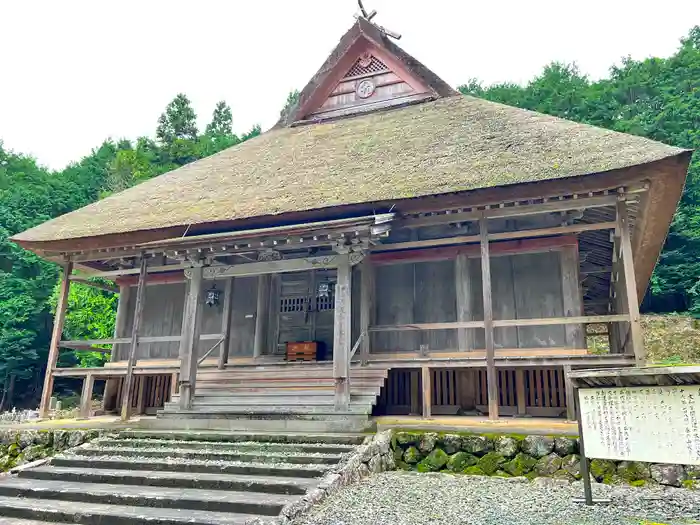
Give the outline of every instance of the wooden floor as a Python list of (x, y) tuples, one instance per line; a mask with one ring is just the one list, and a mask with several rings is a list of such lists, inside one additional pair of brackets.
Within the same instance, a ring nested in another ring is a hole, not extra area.
[(484, 416), (438, 416), (426, 419), (416, 416), (381, 416), (373, 418), (376, 423), (378, 431), (392, 428), (396, 429), (427, 430), (442, 432), (456, 431), (461, 432), (488, 433), (499, 433), (553, 435), (578, 435), (577, 423), (555, 418), (502, 418), (495, 420), (490, 420)]

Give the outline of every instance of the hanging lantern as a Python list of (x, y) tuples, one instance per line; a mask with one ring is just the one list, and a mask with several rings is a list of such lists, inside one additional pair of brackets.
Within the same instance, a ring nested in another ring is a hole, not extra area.
[(220, 294), (221, 294), (220, 290), (216, 289), (215, 283), (211, 288), (206, 291), (205, 304), (210, 307), (218, 306), (220, 299)]

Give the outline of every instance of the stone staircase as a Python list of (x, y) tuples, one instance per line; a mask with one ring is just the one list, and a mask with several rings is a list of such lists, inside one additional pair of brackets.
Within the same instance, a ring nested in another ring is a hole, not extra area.
[(361, 431), (368, 427), (370, 414), (388, 374), (388, 369), (352, 365), (350, 373), (350, 403), (347, 411), (339, 412), (335, 410), (334, 401), (335, 384), (332, 363), (305, 363), (301, 362), (246, 366), (227, 367), (224, 371), (213, 368), (203, 368), (198, 371), (194, 400), (190, 410), (182, 410), (179, 405), (179, 396), (175, 395), (158, 414), (158, 420), (153, 426), (205, 429), (332, 432)]
[(140, 430), (121, 432), (117, 437), (101, 438), (52, 459), (50, 464), (22, 471), (18, 475), (0, 478), (0, 523), (5, 525), (37, 525), (49, 523), (76, 523), (90, 525), (140, 525), (144, 523), (210, 525), (240, 525), (278, 516), (283, 507), (298, 500), (308, 491), (315, 488), (323, 474), (340, 462), (342, 455), (351, 452), (365, 437), (359, 434), (269, 434)]

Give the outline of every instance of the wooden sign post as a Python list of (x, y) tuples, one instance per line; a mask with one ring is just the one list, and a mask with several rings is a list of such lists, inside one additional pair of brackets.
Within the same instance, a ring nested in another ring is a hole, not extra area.
[(700, 366), (689, 367), (616, 369), (577, 371), (568, 374), (576, 389), (577, 416), (580, 442), (581, 470), (584, 486), (585, 504), (594, 504), (588, 467), (587, 458), (692, 465), (700, 465)]

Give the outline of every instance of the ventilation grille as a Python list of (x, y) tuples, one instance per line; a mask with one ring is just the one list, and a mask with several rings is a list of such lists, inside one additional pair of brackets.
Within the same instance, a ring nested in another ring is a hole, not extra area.
[(331, 286), (327, 297), (317, 297), (316, 300), (317, 311), (325, 311), (334, 309), (335, 298), (334, 294), (335, 288)]
[(388, 71), (388, 69), (386, 65), (376, 57), (372, 56), (369, 64), (363, 67), (361, 64), (362, 58), (357, 61), (345, 76), (346, 78), (370, 75)]
[(306, 310), (307, 297), (288, 297), (286, 298), (282, 298), (280, 302), (280, 313), (299, 312), (307, 311)]

